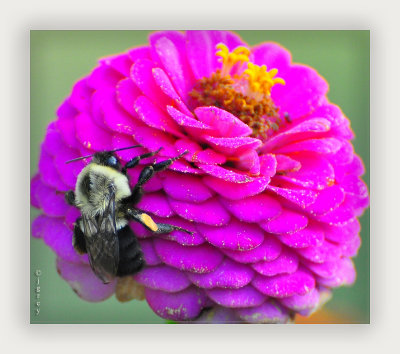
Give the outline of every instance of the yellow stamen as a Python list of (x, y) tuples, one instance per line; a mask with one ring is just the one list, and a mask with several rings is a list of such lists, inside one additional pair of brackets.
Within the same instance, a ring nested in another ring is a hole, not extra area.
[(278, 84), (285, 84), (285, 81), (281, 78), (274, 78), (279, 70), (275, 69), (268, 71), (265, 65), (259, 66), (249, 62), (247, 68), (242, 75), (247, 76), (250, 91), (256, 93), (260, 93), (268, 96), (270, 95), (270, 91), (273, 85)]
[(222, 76), (226, 76), (229, 75), (232, 68), (236, 63), (241, 63), (248, 62), (250, 53), (249, 49), (245, 47), (240, 46), (233, 50), (233, 52), (229, 52), (229, 50), (227, 46), (221, 43), (215, 47), (220, 50), (216, 52), (216, 55), (222, 58)]

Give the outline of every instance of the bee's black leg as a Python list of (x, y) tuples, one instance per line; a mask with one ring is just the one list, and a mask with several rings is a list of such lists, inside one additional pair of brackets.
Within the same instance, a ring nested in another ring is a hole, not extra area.
[(72, 243), (74, 248), (79, 254), (83, 254), (87, 253), (85, 238), (84, 234), (81, 229), (79, 225), (79, 221), (82, 219), (80, 218), (79, 217), (74, 225), (73, 239)]
[(65, 192), (65, 199), (68, 204), (72, 206), (75, 206), (75, 192), (72, 190)]
[(184, 155), (188, 153), (188, 151), (186, 151), (176, 157), (168, 159), (152, 165), (144, 167), (139, 176), (138, 181), (134, 188), (130, 197), (127, 198), (122, 202), (128, 205), (134, 205), (140, 202), (143, 195), (143, 191), (142, 186), (147, 182), (148, 182), (155, 172), (165, 171), (172, 163), (180, 158)]
[(127, 169), (133, 168), (138, 165), (141, 160), (155, 155), (163, 148), (159, 148), (159, 149), (153, 152), (151, 152), (138, 156), (137, 156), (126, 163), (124, 167), (122, 168), (121, 172), (126, 175)]
[(157, 234), (169, 233), (175, 230), (181, 231), (185, 232), (189, 234), (193, 234), (194, 233), (181, 227), (168, 224), (160, 223), (155, 223), (153, 219), (147, 214), (139, 210), (128, 208), (126, 212), (128, 218), (137, 221), (149, 230)]
[(117, 276), (121, 276), (132, 275), (137, 273), (144, 267), (145, 263), (143, 254), (139, 242), (131, 229), (128, 225), (118, 231), (119, 251), (119, 263), (117, 272)]

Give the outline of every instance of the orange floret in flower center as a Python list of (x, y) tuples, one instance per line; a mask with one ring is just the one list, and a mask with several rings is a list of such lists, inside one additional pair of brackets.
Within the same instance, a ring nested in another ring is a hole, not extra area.
[[(218, 50), (215, 54), (221, 58), (222, 68), (217, 70), (211, 76), (200, 79), (195, 85), (190, 94), (195, 101), (197, 105), (206, 106), (215, 106), (224, 109), (228, 111), (236, 116), (252, 128), (253, 132), (252, 136), (260, 138), (264, 140), (274, 131), (278, 130), (282, 122), (278, 113), (278, 109), (274, 104), (271, 98), (271, 88), (276, 84), (285, 84), (284, 79), (275, 77), (278, 71), (277, 69), (272, 69), (268, 72), (265, 65), (261, 66), (251, 63), (249, 58), (250, 52), (248, 48), (244, 47), (238, 47), (230, 53), (228, 49), (224, 44), (221, 43), (216, 46)], [(248, 65), (244, 68), (245, 63)]]

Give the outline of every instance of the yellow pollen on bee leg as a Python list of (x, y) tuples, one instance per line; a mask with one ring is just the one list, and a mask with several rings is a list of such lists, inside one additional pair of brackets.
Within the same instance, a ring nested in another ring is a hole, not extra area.
[(158, 226), (157, 225), (150, 216), (144, 213), (140, 215), (141, 220), (150, 230), (154, 231), (154, 232), (158, 230)]

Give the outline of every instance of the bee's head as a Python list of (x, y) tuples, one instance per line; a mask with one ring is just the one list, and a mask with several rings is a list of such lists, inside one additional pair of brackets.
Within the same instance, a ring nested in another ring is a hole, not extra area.
[(118, 159), (113, 152), (109, 151), (105, 151), (103, 152), (98, 152), (93, 155), (93, 157), (92, 162), (101, 165), (106, 166), (119, 170), (121, 169), (121, 165)]

